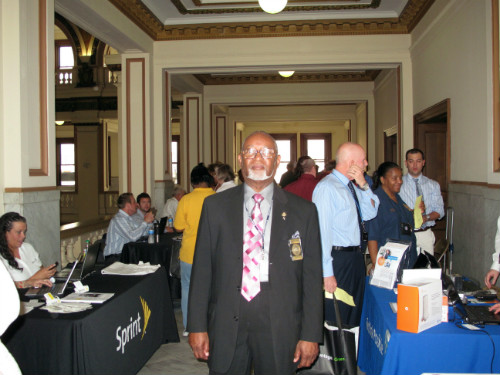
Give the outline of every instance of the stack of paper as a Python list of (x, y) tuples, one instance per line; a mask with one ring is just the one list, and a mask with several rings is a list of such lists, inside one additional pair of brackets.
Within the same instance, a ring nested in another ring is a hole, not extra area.
[(83, 293), (73, 293), (61, 299), (61, 302), (68, 303), (95, 303), (100, 304), (113, 297), (114, 293), (104, 293), (87, 292)]
[(144, 275), (155, 272), (162, 266), (158, 265), (151, 265), (149, 262), (147, 263), (140, 262), (139, 264), (125, 264), (120, 262), (116, 262), (111, 265), (105, 268), (101, 272), (102, 274), (121, 275)]

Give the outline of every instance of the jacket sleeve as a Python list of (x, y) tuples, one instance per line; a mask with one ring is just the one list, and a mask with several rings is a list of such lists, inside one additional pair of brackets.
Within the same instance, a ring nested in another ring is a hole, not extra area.
[(303, 311), (300, 338), (302, 340), (313, 342), (322, 342), (323, 338), (323, 288), (322, 284), (323, 280), (322, 271), (322, 256), (318, 217), (317, 211), (314, 205), (309, 218), (306, 222), (306, 233), (303, 244), (304, 248), (303, 252), (304, 256), (303, 273), (302, 303)]

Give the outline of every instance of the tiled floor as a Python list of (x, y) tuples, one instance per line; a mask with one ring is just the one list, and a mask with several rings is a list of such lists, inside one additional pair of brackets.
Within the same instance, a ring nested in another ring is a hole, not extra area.
[[(162, 345), (139, 372), (138, 375), (204, 375), (208, 374), (208, 368), (206, 363), (200, 362), (195, 359), (189, 346), (187, 338), (182, 336), (183, 327), (182, 320), (182, 314), (180, 308), (180, 302), (176, 300), (174, 304), (174, 308), (180, 340), (180, 343), (171, 343)], [(358, 375), (363, 375), (365, 374), (358, 369)]]
[(139, 372), (138, 375), (204, 375), (208, 374), (208, 368), (206, 363), (197, 361), (192, 353), (191, 349), (188, 343), (187, 337), (182, 336), (183, 329), (182, 318), (182, 314), (180, 308), (180, 303), (176, 300), (174, 304), (174, 308), (180, 340), (180, 343), (170, 343), (162, 345)]

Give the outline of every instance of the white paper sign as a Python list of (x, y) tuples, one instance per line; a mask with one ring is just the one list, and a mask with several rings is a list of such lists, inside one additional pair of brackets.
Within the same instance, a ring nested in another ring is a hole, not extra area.
[(396, 280), (399, 265), (404, 254), (409, 245), (395, 242), (388, 242), (379, 249), (377, 256), (376, 263), (372, 279), (371, 278), (370, 284), (376, 286), (388, 289), (392, 289)]

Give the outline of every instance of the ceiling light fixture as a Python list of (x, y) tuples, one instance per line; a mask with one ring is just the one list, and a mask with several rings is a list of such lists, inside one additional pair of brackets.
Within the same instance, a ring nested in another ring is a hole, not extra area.
[(275, 14), (280, 12), (285, 8), (287, 4), (287, 0), (258, 0), (259, 4), (263, 11), (264, 11), (270, 14)]
[(64, 124), (65, 121), (55, 121), (56, 125), (60, 126)]
[(279, 75), (285, 78), (291, 77), (294, 73), (294, 71), (278, 71)]

